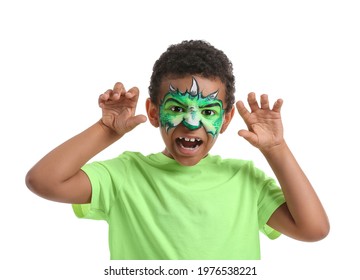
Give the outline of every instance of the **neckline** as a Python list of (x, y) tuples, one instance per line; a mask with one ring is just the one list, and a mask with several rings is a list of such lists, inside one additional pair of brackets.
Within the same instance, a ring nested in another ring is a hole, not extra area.
[(203, 165), (204, 164), (210, 160), (211, 160), (212, 156), (208, 154), (208, 155), (199, 161), (196, 165), (190, 166), (184, 166), (179, 163), (174, 159), (167, 156), (161, 152), (156, 153), (150, 154), (148, 158), (151, 160), (155, 161), (164, 165), (172, 165), (179, 166), (185, 168), (191, 168)]

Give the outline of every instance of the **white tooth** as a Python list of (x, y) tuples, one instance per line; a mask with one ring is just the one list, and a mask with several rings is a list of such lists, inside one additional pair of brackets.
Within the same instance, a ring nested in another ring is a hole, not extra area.
[(189, 138), (185, 138), (185, 141), (189, 141), (190, 139)]
[(179, 137), (180, 140), (184, 139), (182, 138), (184, 137)]
[(201, 139), (200, 138), (196, 138), (196, 141), (201, 141)]
[(191, 142), (195, 142), (195, 138), (191, 138), (190, 140)]

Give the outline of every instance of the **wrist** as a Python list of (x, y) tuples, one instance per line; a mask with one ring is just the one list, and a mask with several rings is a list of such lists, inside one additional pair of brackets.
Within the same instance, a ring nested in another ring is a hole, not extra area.
[(113, 138), (115, 138), (115, 141), (121, 138), (124, 134), (120, 134), (116, 131), (105, 124), (104, 123), (101, 118), (97, 123), (97, 124), (102, 130), (106, 134), (110, 137)]
[(278, 155), (280, 155), (289, 150), (289, 149), (285, 140), (284, 140), (279, 143), (271, 147), (266, 148), (264, 149), (260, 149), (261, 153), (267, 158), (272, 157)]

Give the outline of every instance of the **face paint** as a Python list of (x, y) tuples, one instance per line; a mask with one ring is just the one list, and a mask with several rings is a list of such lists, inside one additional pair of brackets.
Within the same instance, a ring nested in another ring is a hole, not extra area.
[(161, 126), (165, 128), (167, 132), (172, 128), (182, 124), (190, 130), (195, 130), (203, 126), (208, 133), (215, 137), (218, 135), (223, 122), (223, 117), (224, 113), (222, 101), (217, 98), (218, 91), (210, 94), (204, 97), (200, 91), (196, 80), (193, 78), (191, 90), (189, 91), (182, 92), (174, 88), (170, 84), (170, 89), (161, 102), (160, 107), (160, 120)]

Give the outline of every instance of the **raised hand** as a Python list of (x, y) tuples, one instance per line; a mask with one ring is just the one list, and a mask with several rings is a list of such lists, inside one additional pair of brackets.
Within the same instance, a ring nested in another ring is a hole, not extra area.
[(280, 98), (274, 104), (270, 109), (268, 96), (264, 94), (260, 96), (260, 107), (257, 101), (255, 93), (250, 92), (247, 99), (251, 112), (247, 109), (242, 101), (238, 101), (236, 104), (237, 109), (247, 126), (248, 130), (239, 130), (238, 134), (254, 146), (264, 152), (272, 149), (272, 148), (284, 143), (283, 134), (283, 129), (280, 112), (283, 102)]
[(113, 90), (109, 89), (104, 93), (100, 95), (98, 101), (99, 105), (102, 109), (102, 122), (105, 126), (109, 128), (121, 136), (130, 131), (138, 125), (146, 121), (146, 117), (143, 115), (135, 115), (135, 112), (139, 96), (139, 89), (135, 87), (132, 88), (128, 91), (126, 91), (122, 83), (119, 82), (115, 84)]

